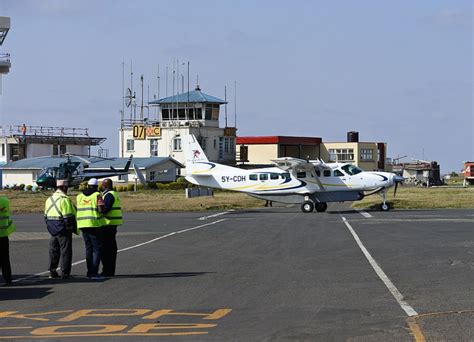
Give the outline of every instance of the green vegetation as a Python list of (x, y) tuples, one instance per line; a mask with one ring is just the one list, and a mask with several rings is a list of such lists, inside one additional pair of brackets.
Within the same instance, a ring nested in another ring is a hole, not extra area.
[[(216, 190), (213, 197), (200, 197), (185, 199), (183, 184), (175, 183), (157, 185), (156, 189), (144, 189), (140, 186), (137, 192), (133, 192), (133, 184), (129, 191), (128, 185), (120, 194), (124, 210), (129, 212), (138, 211), (193, 211), (241, 209), (262, 207), (265, 202), (241, 193)], [(474, 187), (464, 188), (441, 187), (427, 188), (400, 186), (397, 193), (397, 197), (393, 199), (393, 187), (388, 194), (388, 200), (397, 209), (424, 209), (447, 208), (474, 208)], [(44, 209), (44, 204), (48, 196), (52, 195), (52, 191), (42, 192), (35, 192), (9, 189), (0, 191), (0, 196), (7, 196), (11, 201), (11, 206), (14, 213), (42, 213)], [(354, 208), (377, 208), (381, 202), (381, 197), (377, 195), (367, 197), (361, 201), (352, 203)], [(73, 189), (69, 194), (74, 200), (79, 191)]]
[[(423, 188), (419, 187), (399, 186), (396, 197), (393, 197), (393, 187), (388, 193), (388, 202), (392, 204), (396, 209), (425, 209), (448, 208), (474, 208), (474, 187), (464, 188), (453, 188), (443, 187)], [(381, 196), (373, 195), (353, 204), (354, 208), (374, 208), (381, 204)]]

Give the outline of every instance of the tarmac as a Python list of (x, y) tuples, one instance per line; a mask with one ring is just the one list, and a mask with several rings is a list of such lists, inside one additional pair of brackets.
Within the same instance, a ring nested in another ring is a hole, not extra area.
[(48, 252), (48, 236), (42, 215), (18, 215), (13, 218), (18, 230), (11, 236), (10, 253), (15, 281), (12, 287), (0, 287), (0, 339), (51, 340), (91, 340), (241, 341), (474, 341), (474, 210), (394, 210), (386, 212), (352, 210), (346, 205), (335, 204), (325, 213), (303, 214), (298, 207), (277, 206), (252, 210), (217, 212), (167, 213), (128, 213), (118, 235), (119, 252), (116, 276), (99, 282), (85, 278), (84, 243), (80, 237), (74, 238), (73, 279), (53, 280), (47, 278)]

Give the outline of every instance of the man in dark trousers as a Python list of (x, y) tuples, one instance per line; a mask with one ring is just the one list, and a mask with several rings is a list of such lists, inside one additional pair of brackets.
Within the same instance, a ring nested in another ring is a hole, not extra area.
[(56, 183), (57, 190), (46, 200), (44, 215), (48, 231), (51, 235), (50, 241), (49, 258), (49, 264), (50, 278), (60, 278), (57, 268), (61, 259), (62, 278), (66, 279), (70, 277), (72, 260), (72, 235), (76, 230), (76, 210), (70, 198), (67, 196), (68, 186), (67, 180), (57, 180)]
[(88, 182), (87, 188), (77, 196), (77, 227), (81, 230), (85, 244), (86, 253), (87, 277), (92, 280), (100, 280), (105, 278), (98, 274), (100, 263), (103, 253), (103, 234), (102, 229), (105, 224), (105, 220), (103, 215), (104, 203), (101, 195), (98, 189), (98, 180), (92, 177)]
[(102, 261), (103, 267), (102, 275), (109, 277), (115, 275), (117, 254), (117, 241), (116, 243), (117, 226), (122, 225), (123, 221), (122, 216), (121, 202), (117, 193), (113, 189), (113, 183), (111, 179), (104, 179), (102, 182), (102, 186), (105, 190), (102, 194), (104, 201), (104, 216), (106, 225), (103, 229), (103, 236), (104, 240)]
[(10, 285), (12, 282), (12, 274), (10, 261), (9, 256), (9, 235), (15, 231), (15, 226), (12, 221), (10, 209), (10, 204), (8, 198), (1, 196), (0, 199), (0, 266), (5, 283), (5, 285)]

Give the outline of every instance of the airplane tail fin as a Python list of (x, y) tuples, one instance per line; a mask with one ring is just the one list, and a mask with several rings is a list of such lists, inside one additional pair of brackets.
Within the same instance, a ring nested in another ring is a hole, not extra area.
[[(196, 138), (194, 135), (185, 135), (183, 141), (183, 146), (185, 154), (185, 158), (186, 170), (187, 174), (191, 174), (194, 171), (198, 170), (202, 170), (205, 163), (209, 163), (209, 161)], [(205, 168), (209, 167), (204, 167)]]

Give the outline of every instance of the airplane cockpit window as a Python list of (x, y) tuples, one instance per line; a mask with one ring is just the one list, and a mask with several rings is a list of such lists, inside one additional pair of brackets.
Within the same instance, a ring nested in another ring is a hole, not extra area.
[(257, 174), (250, 174), (249, 179), (253, 181), (259, 180), (258, 179), (258, 178)]
[(341, 169), (345, 171), (347, 174), (351, 175), (355, 175), (362, 172), (363, 171), (359, 168), (353, 165), (348, 164), (341, 167)]
[(336, 169), (335, 171), (334, 169), (334, 176), (337, 177), (341, 177), (345, 176), (344, 173), (343, 174), (340, 170)]
[(289, 173), (282, 173), (284, 174), (280, 174), (280, 177), (283, 179), (290, 179), (291, 177)]
[(297, 178), (306, 178), (306, 172), (297, 172)]
[(279, 178), (279, 175), (276, 173), (271, 173), (270, 175), (270, 179), (275, 180)]
[(268, 180), (268, 174), (260, 174), (259, 177), (260, 180)]
[(323, 173), (324, 177), (330, 177), (331, 175), (331, 170), (324, 170)]

